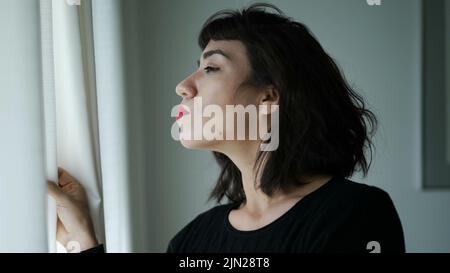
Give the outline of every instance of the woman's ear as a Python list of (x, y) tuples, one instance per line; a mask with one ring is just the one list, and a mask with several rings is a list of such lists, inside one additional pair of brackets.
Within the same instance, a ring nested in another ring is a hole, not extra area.
[(268, 87), (264, 89), (264, 90), (261, 94), (259, 101), (259, 106), (261, 113), (267, 115), (271, 113), (272, 113), (278, 109), (279, 101), (279, 94), (278, 90), (273, 87), (272, 85)]

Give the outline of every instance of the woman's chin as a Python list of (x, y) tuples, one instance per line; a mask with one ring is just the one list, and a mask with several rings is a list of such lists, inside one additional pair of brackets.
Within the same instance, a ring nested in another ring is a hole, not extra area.
[(218, 143), (218, 141), (216, 140), (208, 141), (210, 140), (188, 140), (181, 138), (180, 141), (183, 146), (188, 149), (192, 149), (209, 150), (215, 150), (213, 149)]

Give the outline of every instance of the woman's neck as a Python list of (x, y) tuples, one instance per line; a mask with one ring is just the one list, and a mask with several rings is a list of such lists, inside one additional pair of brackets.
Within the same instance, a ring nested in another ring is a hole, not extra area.
[(226, 154), (233, 162), (237, 166), (241, 173), (242, 181), (246, 199), (240, 208), (244, 208), (255, 215), (262, 214), (274, 205), (287, 201), (296, 201), (320, 187), (331, 179), (331, 176), (323, 175), (316, 175), (318, 176), (304, 178), (306, 181), (311, 182), (294, 188), (288, 192), (277, 191), (271, 197), (264, 193), (258, 186), (260, 182), (259, 178), (255, 177), (255, 173), (254, 166), (259, 148), (259, 142), (250, 142), (228, 151)]

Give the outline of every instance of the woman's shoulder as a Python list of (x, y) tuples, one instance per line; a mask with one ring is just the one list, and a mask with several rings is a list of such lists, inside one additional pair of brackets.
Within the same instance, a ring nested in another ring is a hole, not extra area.
[(374, 215), (380, 215), (383, 219), (387, 216), (397, 218), (397, 212), (394, 204), (388, 192), (376, 186), (353, 181), (349, 179), (336, 177), (331, 182), (322, 189), (317, 190), (317, 193), (313, 193), (307, 204), (308, 209), (318, 215), (334, 215), (330, 218), (324, 217), (323, 221), (335, 221), (340, 218), (345, 219), (365, 217), (371, 217)]
[(376, 186), (364, 184), (347, 179), (339, 179), (333, 188), (325, 199), (326, 206), (319, 206), (318, 213), (327, 217), (321, 217), (320, 226), (334, 226), (333, 234), (339, 234), (339, 236), (334, 236), (327, 246), (328, 251), (338, 251), (342, 250), (344, 245), (350, 248), (352, 243), (354, 248), (366, 248), (366, 244), (371, 241), (375, 241), (381, 245), (383, 250), (387, 252), (393, 251), (398, 252), (404, 252), (404, 247), (403, 230), (399, 216), (390, 195), (384, 190)]
[(321, 215), (331, 215), (331, 217), (323, 217), (323, 221), (329, 221), (340, 222), (348, 224), (362, 224), (376, 226), (382, 225), (389, 226), (395, 226), (396, 229), (401, 229), (401, 223), (395, 205), (388, 192), (376, 186), (365, 184), (342, 178), (334, 181), (334, 185), (330, 185), (330, 192), (314, 201), (316, 212)]
[(197, 215), (194, 219), (189, 222), (171, 239), (169, 243), (168, 252), (171, 252), (171, 248), (176, 248), (185, 241), (189, 238), (195, 236), (195, 234), (203, 234), (208, 231), (205, 229), (212, 230), (219, 228), (222, 223), (225, 216), (227, 212), (233, 205), (233, 203), (229, 203), (227, 204), (220, 204), (213, 207), (204, 211)]
[(223, 220), (225, 215), (231, 208), (234, 204), (232, 203), (229, 203), (225, 204), (218, 204), (198, 214), (194, 219), (189, 222), (186, 226), (195, 226), (204, 224), (206, 222), (209, 224), (216, 223), (218, 219), (219, 220)]
[(350, 200), (354, 200), (354, 202), (349, 202), (357, 206), (362, 207), (367, 215), (376, 219), (377, 214), (381, 218), (389, 217), (396, 220), (399, 218), (397, 210), (391, 197), (389, 193), (385, 190), (377, 186), (360, 183), (349, 180), (347, 180), (348, 182), (342, 190), (345, 192), (343, 195), (348, 194), (347, 203)]
[(345, 178), (334, 178), (335, 182), (334, 190), (332, 196), (333, 197), (340, 200), (345, 200), (346, 204), (350, 201), (359, 202), (357, 203), (363, 202), (365, 203), (373, 201), (378, 201), (391, 202), (390, 195), (384, 190), (374, 185), (370, 185), (358, 182)]
[(213, 207), (199, 214), (185, 226), (185, 229), (196, 227), (202, 224), (202, 223), (209, 222), (209, 224), (213, 224), (210, 222), (214, 222), (214, 220), (220, 219), (232, 205), (231, 203), (227, 204), (220, 204)]

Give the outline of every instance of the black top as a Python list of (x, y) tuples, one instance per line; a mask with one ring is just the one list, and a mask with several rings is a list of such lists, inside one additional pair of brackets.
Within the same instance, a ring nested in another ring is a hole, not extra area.
[(234, 228), (228, 220), (229, 213), (232, 209), (237, 208), (240, 204), (231, 204), (219, 205), (199, 215), (179, 232), (170, 242), (167, 249), (169, 253), (180, 253), (213, 252), (217, 253), (271, 252), (275, 253), (306, 252), (379, 252), (405, 252), (405, 246), (401, 222), (391, 199), (386, 192), (376, 187), (354, 182), (344, 178), (335, 177), (321, 187), (304, 197), (285, 213), (270, 224), (256, 230), (248, 231), (241, 231)]

